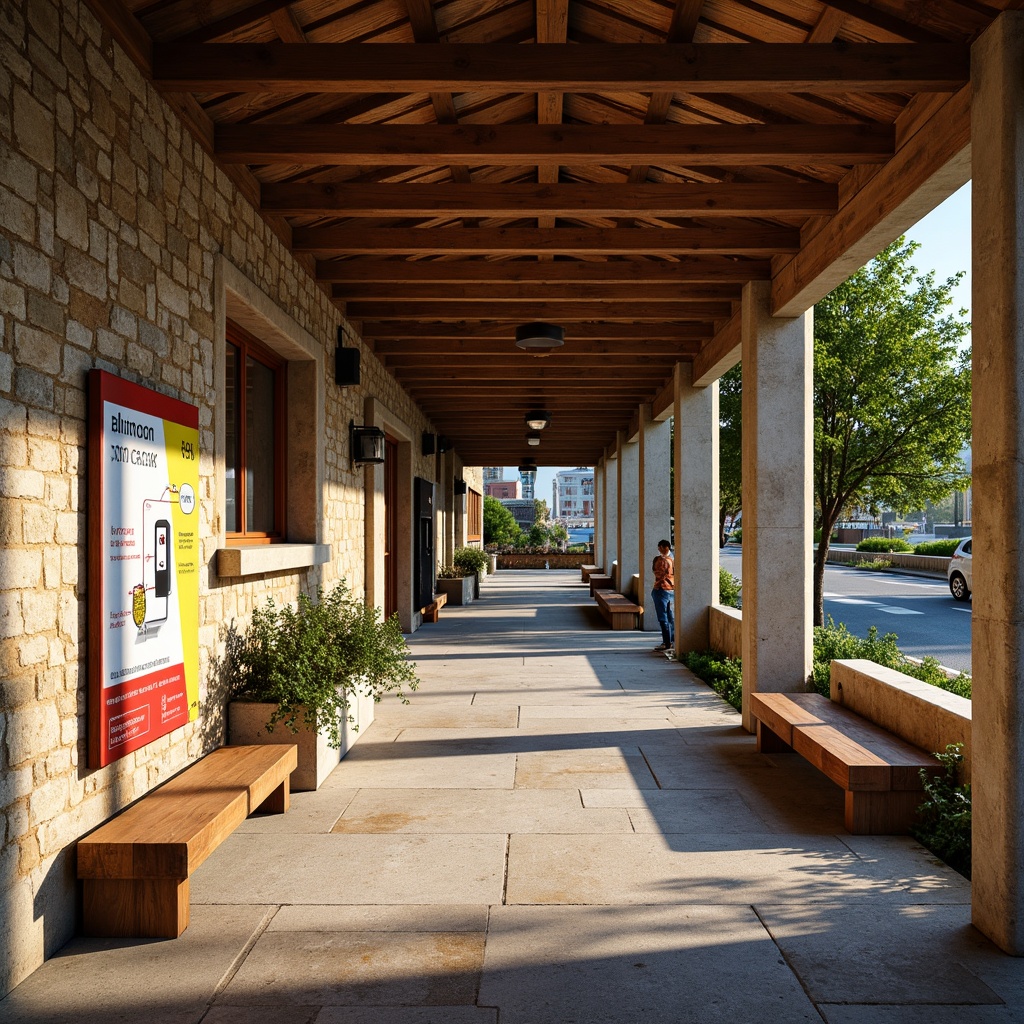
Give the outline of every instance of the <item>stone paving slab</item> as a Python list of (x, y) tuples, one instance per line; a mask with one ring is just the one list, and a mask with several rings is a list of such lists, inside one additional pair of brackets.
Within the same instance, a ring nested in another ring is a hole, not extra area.
[(1021, 1006), (1024, 999), (1024, 961), (1007, 958), (970, 926), (970, 906), (894, 906), (872, 907), (837, 905), (814, 909), (809, 916), (804, 907), (757, 904), (758, 913), (813, 1000), (826, 1003), (865, 1004), (1009, 1004)]
[(820, 1018), (749, 907), (644, 907), (498, 907), (492, 913), (479, 1002), (500, 1007), (500, 1024), (622, 1024), (627, 1021), (654, 1024), (764, 1022), (768, 1024), (820, 1023)]
[(357, 1008), (326, 1007), (316, 1019), (315, 1024), (498, 1024), (498, 1009), (464, 1006), (417, 1008), (413, 1007)]
[(218, 997), (217, 1003), (236, 1005), (275, 1003), (328, 1006), (450, 1006), (475, 1004), (483, 963), (485, 933), (368, 931), (362, 932), (266, 932), (258, 939), (234, 977)]
[(616, 807), (627, 808), (634, 831), (638, 833), (672, 834), (681, 833), (763, 833), (768, 831), (766, 824), (744, 801), (737, 791), (722, 788), (711, 790), (582, 790), (583, 805), (589, 808)]
[(392, 703), (385, 711), (382, 704), (376, 707), (374, 727), (380, 722), (397, 725), (402, 729), (417, 728), (442, 728), (463, 729), (486, 728), (516, 728), (519, 720), (519, 710), (516, 705), (487, 707), (470, 705), (421, 706), (416, 703), (412, 705), (395, 707)]
[(368, 737), (351, 751), (331, 775), (337, 784), (350, 788), (403, 788), (412, 787), (435, 788), (513, 788), (515, 773), (515, 753), (460, 754), (453, 744), (374, 744)]
[(604, 750), (579, 750), (570, 752), (526, 753), (518, 755), (515, 784), (517, 789), (569, 788), (573, 789), (596, 788), (620, 788), (629, 784), (641, 789), (656, 789), (657, 785), (643, 758), (637, 754), (628, 754), (614, 748)]
[(6, 1024), (147, 1024), (176, 1024), (199, 1021), (217, 990), (267, 916), (268, 908), (247, 900), (248, 906), (192, 906), (190, 924), (181, 937), (172, 941), (145, 939), (74, 939), (0, 1002), (0, 1019)]
[(301, 835), (293, 836), (232, 834), (191, 878), (192, 904), (229, 904), (406, 904), (494, 903), (501, 901), (505, 856), (505, 837), (494, 835), (429, 836), (425, 835)]
[(664, 835), (609, 835), (597, 843), (582, 845), (570, 837), (542, 835), (512, 835), (509, 849), (507, 895), (508, 904), (756, 904), (763, 901), (806, 903), (834, 902), (838, 895), (859, 903), (956, 903), (961, 899), (958, 887), (937, 874), (910, 887), (905, 877), (891, 874), (884, 863), (869, 863), (856, 856), (839, 838), (824, 836), (787, 836), (778, 834)]
[[(519, 713), (519, 725), (524, 728), (532, 727), (549, 719), (564, 721), (576, 719), (593, 720), (595, 712), (591, 707), (581, 707), (575, 704), (547, 705), (527, 705), (521, 707)], [(616, 706), (614, 710), (615, 721), (631, 722), (635, 719), (655, 719), (659, 721), (666, 721), (672, 717), (667, 706), (655, 704), (634, 704), (630, 703), (623, 706)], [(678, 728), (678, 724), (673, 724), (672, 728)]]
[(967, 1010), (963, 1006), (921, 1005), (888, 1006), (875, 1004), (859, 1005), (842, 1005), (818, 1004), (826, 1024), (1021, 1024), (1024, 1020), (1024, 1008), (1005, 1006), (987, 1006), (973, 1005)]
[(356, 794), (357, 789), (324, 785), (319, 792), (293, 792), (290, 797), (290, 808), (287, 814), (255, 814), (239, 825), (237, 831), (241, 833), (259, 833), (285, 835), (301, 833), (328, 833)]
[(633, 831), (629, 813), (623, 808), (584, 808), (577, 790), (548, 790), (538, 793), (527, 790), (502, 791), (490, 790), (417, 790), (363, 790), (333, 827), (336, 833), (385, 833), (404, 832), (430, 834), (493, 833), (520, 833), (601, 834), (611, 832), (629, 833)]
[(342, 931), (457, 932), (485, 932), (490, 908), (485, 905), (458, 904), (452, 905), (351, 905), (312, 905), (280, 907), (267, 926), (267, 931), (323, 931), (338, 932)]

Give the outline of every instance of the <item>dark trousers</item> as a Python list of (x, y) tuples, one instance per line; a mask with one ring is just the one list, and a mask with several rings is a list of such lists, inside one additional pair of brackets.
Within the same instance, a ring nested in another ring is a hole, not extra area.
[(671, 647), (674, 641), (674, 623), (673, 610), (674, 592), (670, 590), (655, 589), (650, 592), (661, 629), (664, 644)]

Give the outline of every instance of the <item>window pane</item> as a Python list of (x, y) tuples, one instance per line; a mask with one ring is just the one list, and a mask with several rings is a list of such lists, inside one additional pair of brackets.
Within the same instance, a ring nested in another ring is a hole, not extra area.
[(245, 413), (246, 531), (273, 532), (275, 528), (275, 506), (274, 383), (275, 373), (268, 367), (247, 355), (246, 360), (246, 398)]
[(230, 532), (240, 532), (241, 526), (239, 518), (237, 497), (240, 434), (239, 383), (240, 364), (239, 351), (235, 345), (227, 343), (226, 350), (225, 417), (226, 421), (225, 482), (226, 491), (225, 514), (225, 531)]

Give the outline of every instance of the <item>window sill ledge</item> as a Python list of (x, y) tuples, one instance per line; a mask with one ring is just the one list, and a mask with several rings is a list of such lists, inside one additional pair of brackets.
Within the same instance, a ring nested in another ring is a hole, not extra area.
[(221, 548), (216, 553), (216, 567), (218, 578), (235, 578), (268, 573), (307, 569), (330, 561), (331, 555), (330, 544), (285, 543)]

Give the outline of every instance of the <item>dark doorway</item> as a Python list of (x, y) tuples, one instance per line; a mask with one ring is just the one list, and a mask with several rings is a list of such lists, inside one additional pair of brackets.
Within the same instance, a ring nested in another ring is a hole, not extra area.
[(398, 610), (398, 569), (399, 565), (398, 546), (398, 442), (389, 436), (385, 437), (384, 488), (384, 519), (385, 527), (384, 550), (384, 614), (387, 619)]

